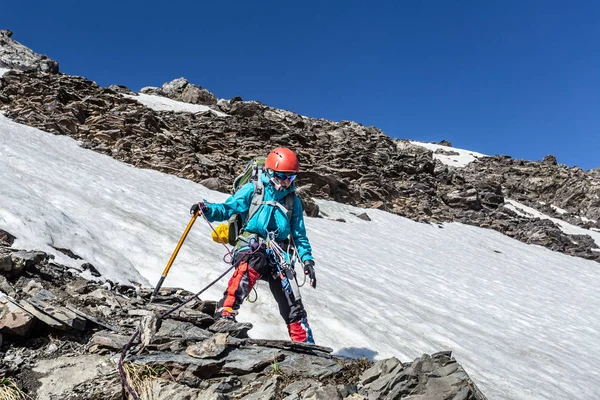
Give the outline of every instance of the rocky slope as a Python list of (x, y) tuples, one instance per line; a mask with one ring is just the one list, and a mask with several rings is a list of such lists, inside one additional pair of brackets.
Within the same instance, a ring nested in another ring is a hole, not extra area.
[[(16, 398), (18, 392), (35, 399), (94, 400), (126, 399), (125, 384), (141, 399), (243, 399), (250, 400), (289, 399), (379, 399), (390, 398), (435, 399), (485, 399), (465, 371), (448, 352), (426, 355), (406, 364), (394, 358), (372, 362), (366, 359), (349, 359), (331, 356), (331, 348), (289, 342), (252, 339), (248, 337), (249, 323), (214, 322), (213, 316), (216, 304), (179, 289), (163, 288), (153, 302), (149, 304), (150, 290), (114, 284), (103, 279), (91, 265), (84, 265), (87, 273), (95, 277), (90, 280), (83, 278), (80, 271), (54, 263), (49, 254), (13, 249), (10, 244), (14, 238), (8, 232), (0, 231), (0, 294), (0, 320), (0, 398)], [(117, 370), (124, 347), (128, 351), (123, 358), (122, 369)], [(133, 336), (138, 326), (142, 335)], [(12, 388), (13, 397), (8, 397), (8, 388)]]
[[(379, 208), (426, 223), (456, 221), (496, 230), (520, 240), (600, 262), (597, 244), (587, 235), (566, 235), (552, 221), (522, 217), (503, 205), (508, 197), (584, 228), (600, 229), (600, 173), (559, 165), (551, 155), (539, 163), (498, 156), (480, 158), (465, 168), (448, 167), (435, 159), (432, 152), (407, 141), (392, 139), (377, 129), (346, 121), (338, 122), (309, 118), (238, 98), (218, 101), (212, 93), (181, 78), (157, 88), (144, 88), (143, 92), (210, 107), (214, 111), (179, 113), (153, 110), (136, 101), (136, 94), (122, 86), (101, 87), (84, 78), (58, 74), (58, 64), (12, 40), (10, 31), (0, 31), (0, 67), (13, 69), (0, 78), (0, 110), (14, 120), (55, 134), (72, 136), (85, 147), (142, 168), (151, 168), (192, 180), (225, 192), (248, 158), (264, 154), (265, 148), (286, 145), (298, 151), (303, 168), (297, 183), (308, 215), (321, 216), (311, 198), (325, 198), (358, 206)], [(423, 357), (406, 364), (392, 358), (372, 365), (369, 361), (334, 358), (327, 349), (247, 338), (248, 325), (226, 329), (213, 323), (214, 303), (197, 299), (155, 325), (156, 318), (173, 306), (180, 305), (193, 294), (176, 289), (165, 289), (156, 304), (148, 304), (148, 290), (111, 284), (98, 276), (88, 281), (79, 272), (54, 263), (48, 254), (11, 249), (11, 235), (0, 231), (0, 291), (6, 294), (0, 301), (1, 374), (3, 385), (13, 381), (34, 398), (95, 399), (124, 399), (122, 382), (112, 363), (142, 321), (147, 328), (140, 342), (133, 342), (126, 361), (127, 381), (148, 398), (172, 398), (209, 399), (305, 399), (346, 398), (483, 399), (462, 368), (445, 352)], [(84, 265), (88, 277), (97, 274), (92, 265)]]

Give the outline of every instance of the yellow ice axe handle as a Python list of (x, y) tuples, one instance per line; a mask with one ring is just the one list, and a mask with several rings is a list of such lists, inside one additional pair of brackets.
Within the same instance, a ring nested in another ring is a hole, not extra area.
[(160, 289), (179, 251), (189, 232), (200, 212), (196, 212), (192, 217), (189, 222), (178, 243), (166, 267), (163, 272), (159, 281), (155, 287), (154, 291), (151, 297), (150, 302), (154, 299)]

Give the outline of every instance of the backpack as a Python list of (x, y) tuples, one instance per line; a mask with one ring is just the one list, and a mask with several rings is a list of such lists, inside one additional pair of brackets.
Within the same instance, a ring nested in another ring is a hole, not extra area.
[(233, 183), (233, 193), (237, 192), (242, 186), (250, 182), (254, 183), (254, 194), (245, 220), (243, 220), (241, 214), (233, 214), (228, 221), (228, 244), (235, 245), (239, 236), (244, 229), (247, 223), (263, 204), (269, 204), (280, 207), (285, 210), (289, 221), (291, 221), (295, 196), (294, 192), (289, 193), (284, 199), (285, 206), (275, 201), (264, 202), (264, 184), (260, 178), (260, 176), (264, 170), (266, 157), (258, 157), (247, 162), (243, 173), (236, 177)]

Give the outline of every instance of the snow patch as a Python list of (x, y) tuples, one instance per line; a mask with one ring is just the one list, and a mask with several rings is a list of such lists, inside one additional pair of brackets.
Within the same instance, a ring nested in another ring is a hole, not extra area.
[(187, 103), (170, 99), (165, 97), (140, 93), (136, 96), (127, 94), (122, 95), (136, 100), (147, 107), (157, 111), (165, 111), (186, 112), (195, 113), (209, 111), (218, 116), (224, 117), (229, 116), (228, 114), (215, 110), (205, 105)]
[(524, 205), (516, 201), (505, 198), (505, 202), (504, 206), (522, 216), (529, 218), (537, 218), (550, 220), (556, 224), (563, 232), (567, 234), (588, 235), (592, 237), (598, 246), (600, 246), (600, 233), (595, 229), (590, 230), (578, 227), (556, 218), (553, 218), (530, 207)]
[[(417, 145), (433, 151), (433, 155), (434, 159), (440, 160), (443, 164), (456, 167), (464, 167), (476, 159), (482, 157), (486, 157), (486, 155), (472, 151), (430, 143), (427, 143), (415, 141), (410, 141), (411, 144)], [(456, 155), (449, 155), (438, 153), (436, 153), (436, 150), (441, 150), (459, 153)]]
[(0, 77), (3, 76), (6, 72), (10, 71), (10, 69), (4, 68), (0, 68)]
[(559, 207), (554, 205), (550, 205), (551, 208), (559, 214), (564, 214), (568, 213), (567, 211)]

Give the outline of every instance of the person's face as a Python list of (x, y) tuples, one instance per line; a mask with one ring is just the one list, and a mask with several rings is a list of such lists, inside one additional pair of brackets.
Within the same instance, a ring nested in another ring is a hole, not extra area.
[(275, 178), (281, 186), (285, 188), (289, 188), (296, 177), (296, 173), (294, 172), (282, 172), (274, 171), (273, 173)]

